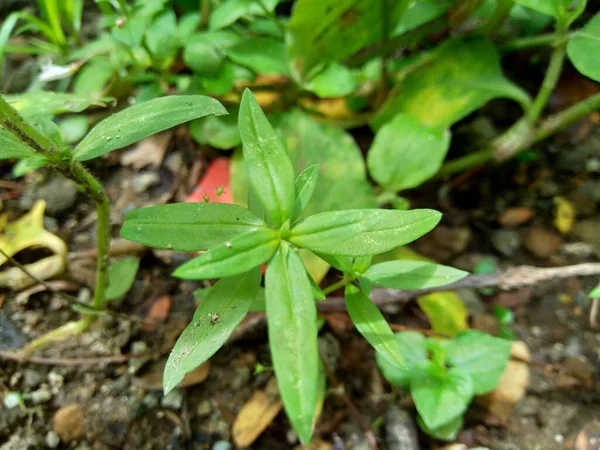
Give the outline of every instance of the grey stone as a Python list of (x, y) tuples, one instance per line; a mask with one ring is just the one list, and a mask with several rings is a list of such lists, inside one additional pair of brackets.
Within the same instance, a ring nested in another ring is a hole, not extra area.
[(212, 450), (230, 450), (233, 448), (231, 444), (229, 442), (225, 441), (218, 441), (213, 445)]
[(170, 408), (176, 410), (181, 409), (183, 402), (183, 392), (179, 389), (175, 389), (164, 397), (161, 402), (163, 407)]
[(55, 175), (43, 184), (36, 186), (31, 190), (26, 192), (21, 198), (19, 204), (20, 208), (24, 210), (30, 210), (35, 200), (41, 200), (46, 201), (46, 212), (52, 215), (67, 210), (72, 207), (75, 202), (77, 196), (78, 190), (76, 183), (60, 175)]
[(516, 251), (520, 246), (520, 236), (518, 231), (514, 230), (504, 229), (496, 230), (491, 234), (491, 241), (495, 249), (505, 256), (509, 257), (514, 255)]
[(142, 172), (135, 176), (132, 181), (132, 186), (135, 192), (139, 194), (145, 192), (149, 188), (156, 185), (160, 182), (160, 175), (156, 172)]
[(414, 421), (408, 412), (393, 405), (386, 413), (385, 416), (386, 442), (389, 450), (419, 450), (417, 430)]
[(30, 389), (35, 388), (44, 380), (44, 375), (38, 371), (33, 369), (26, 369), (23, 373), (23, 386)]
[(55, 431), (49, 431), (46, 435), (45, 440), (46, 446), (50, 448), (56, 448), (59, 444), (60, 443), (60, 439), (58, 435)]

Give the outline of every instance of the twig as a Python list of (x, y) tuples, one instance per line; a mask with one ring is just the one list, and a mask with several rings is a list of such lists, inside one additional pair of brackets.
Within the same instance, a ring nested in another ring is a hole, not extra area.
[[(384, 288), (375, 288), (371, 295), (371, 300), (378, 306), (405, 302), (422, 295), (433, 292), (446, 291), (452, 291), (467, 288), (497, 287), (502, 290), (508, 290), (533, 285), (543, 281), (554, 279), (561, 279), (582, 276), (600, 275), (600, 263), (585, 263), (574, 265), (550, 268), (541, 268), (529, 266), (519, 266), (497, 274), (477, 275), (470, 275), (454, 283), (433, 288), (410, 290), (400, 290)], [(317, 302), (317, 308), (319, 312), (326, 312), (343, 311), (345, 308), (344, 297), (331, 297), (325, 301)]]
[(10, 351), (0, 350), (0, 359), (16, 362), (22, 364), (27, 363), (43, 365), (72, 366), (97, 365), (118, 364), (125, 363), (132, 359), (161, 356), (171, 351), (170, 347), (156, 351), (137, 353), (131, 353), (119, 355), (96, 357), (72, 358), (49, 358), (25, 355)]

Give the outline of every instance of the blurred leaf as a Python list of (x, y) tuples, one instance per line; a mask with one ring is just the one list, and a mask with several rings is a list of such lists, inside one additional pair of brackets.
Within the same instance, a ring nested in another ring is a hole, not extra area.
[[(224, 61), (216, 75), (206, 75), (201, 77), (200, 82), (209, 95), (224, 95), (231, 91), (234, 86), (236, 78), (236, 65), (230, 61)], [(237, 118), (237, 113), (235, 117)]]
[(443, 15), (453, 3), (451, 0), (418, 0), (416, 1), (411, 1), (408, 8), (393, 29), (392, 35), (399, 35), (418, 27), (434, 19)]
[(316, 309), (310, 282), (303, 264), (298, 255), (287, 243), (283, 243), (278, 251), (268, 265), (265, 277), (266, 299), (269, 341), (274, 368), (286, 412), (296, 432), (303, 443), (309, 443), (314, 425), (313, 418), (316, 408), (319, 358), (317, 344)]
[(41, 116), (51, 117), (58, 114), (73, 112), (80, 112), (92, 105), (105, 106), (105, 104), (99, 99), (86, 94), (70, 94), (58, 93), (47, 91), (32, 91), (27, 93), (12, 95), (5, 95), (3, 98), (21, 114), (27, 118), (37, 118)]
[(133, 284), (139, 267), (139, 259), (135, 257), (126, 257), (110, 265), (108, 269), (108, 277), (109, 281), (107, 289), (106, 288), (105, 299), (108, 301), (120, 298), (127, 293)]
[(436, 287), (452, 283), (461, 279), (468, 275), (467, 272), (447, 266), (426, 262), (396, 260), (373, 265), (362, 275), (378, 285), (386, 288), (403, 289), (420, 289)]
[(480, 395), (495, 389), (503, 373), (510, 354), (511, 342), (476, 330), (467, 330), (457, 335), (454, 339), (443, 341), (443, 346), (447, 360), (447, 364), (460, 369), (469, 375), (473, 381), (473, 395)]
[(477, 37), (470, 39), (448, 41), (434, 52), (433, 61), (409, 74), (400, 83), (397, 95), (389, 98), (370, 123), (377, 130), (400, 113), (408, 114), (420, 121), (423, 126), (435, 129), (445, 129), (479, 108), (494, 98), (505, 97), (517, 100), (524, 108), (531, 102), (527, 93), (504, 77), (501, 70), (500, 59), (493, 45), (485, 39)]
[(231, 113), (223, 116), (216, 116), (212, 115), (192, 121), (189, 126), (190, 134), (195, 141), (202, 144), (207, 144), (215, 148), (223, 150), (228, 150), (236, 147), (241, 144), (241, 138), (238, 129), (238, 115), (236, 110)]
[(356, 286), (349, 284), (345, 290), (345, 303), (349, 316), (359, 332), (376, 351), (380, 355), (394, 365), (400, 368), (406, 368), (407, 366), (399, 346), (389, 325), (376, 305)]
[(369, 151), (367, 160), (370, 174), (381, 185), (386, 187), (390, 190), (397, 191), (417, 187), (437, 173), (445, 158), (450, 142), (450, 131), (423, 126), (419, 120), (409, 115), (400, 113), (380, 128)]
[(207, 279), (231, 276), (248, 271), (265, 262), (275, 253), (280, 242), (279, 232), (268, 228), (262, 228), (250, 233), (241, 234), (234, 237), (230, 240), (211, 248), (206, 252), (183, 264), (176, 269), (172, 276), (184, 279)]
[(175, 13), (172, 9), (168, 9), (157, 15), (145, 32), (145, 40), (147, 47), (153, 58), (157, 59), (162, 61), (162, 67), (166, 68), (173, 62), (180, 44), (177, 26), (177, 19)]
[(591, 298), (600, 298), (600, 285), (597, 286), (589, 292), (588, 297)]
[[(242, 17), (248, 15), (264, 15), (264, 11), (260, 5), (256, 0), (228, 0), (220, 3), (212, 12), (210, 16), (209, 27), (210, 30), (216, 30), (227, 27)], [(261, 0), (268, 11), (273, 11), (280, 0)]]
[(359, 82), (356, 74), (346, 67), (338, 63), (333, 62), (328, 64), (320, 71), (315, 75), (311, 77), (310, 81), (305, 84), (304, 88), (322, 98), (340, 97), (351, 94), (358, 86)]
[(120, 233), (123, 238), (156, 248), (169, 249), (180, 251), (194, 251), (205, 250), (214, 247), (239, 235), (253, 232), (265, 227), (264, 223), (245, 208), (237, 205), (210, 203), (175, 203), (177, 204), (158, 205), (132, 210), (127, 213)]
[(531, 9), (516, 3), (511, 9), (509, 13), (509, 19), (511, 24), (511, 28), (515, 27), (525, 35), (533, 35), (540, 32), (552, 21), (552, 17), (546, 14)]
[(364, 210), (344, 210), (319, 213), (308, 217), (293, 226), (290, 234), (289, 241), (300, 247), (306, 248), (317, 253), (347, 256), (362, 256), (378, 254), (409, 243), (433, 229), (440, 219), (442, 214), (434, 210), (422, 209), (403, 211), (376, 209), (366, 209)]
[(37, 155), (35, 156), (29, 157), (21, 159), (14, 165), (11, 172), (13, 177), (17, 178), (21, 177), (42, 167), (47, 164), (47, 160), (43, 157)]
[(239, 35), (230, 31), (220, 31), (197, 33), (186, 39), (183, 55), (184, 62), (197, 74), (214, 77), (219, 75), (222, 66), (225, 60), (225, 50), (243, 40)]
[(84, 161), (98, 157), (136, 142), (144, 138), (175, 126), (210, 114), (221, 115), (226, 114), (224, 107), (217, 101), (211, 98), (197, 95), (191, 96), (167, 96), (132, 106), (108, 117), (95, 126), (73, 151), (74, 159)]
[(453, 292), (436, 292), (424, 295), (418, 298), (418, 304), (425, 313), (430, 321), (434, 331), (445, 335), (454, 336), (459, 332), (468, 328), (467, 319), (468, 313), (466, 307), (458, 295)]
[(184, 44), (187, 39), (195, 32), (198, 27), (200, 23), (201, 17), (200, 13), (196, 11), (192, 11), (184, 14), (180, 17), (177, 26), (177, 33), (180, 44)]
[(84, 115), (72, 115), (74, 116), (69, 116), (61, 120), (58, 124), (62, 141), (67, 144), (73, 144), (79, 142), (87, 133), (89, 126), (88, 118)]
[(555, 210), (554, 213), (554, 225), (561, 233), (565, 234), (570, 232), (573, 227), (575, 220), (576, 211), (574, 205), (570, 202), (564, 197), (560, 196), (556, 196), (554, 199)]
[(5, 159), (17, 159), (33, 157), (37, 155), (34, 150), (22, 142), (10, 132), (3, 128), (0, 128), (0, 160)]
[(117, 26), (113, 27), (111, 31), (113, 37), (118, 41), (127, 47), (132, 48), (136, 48), (140, 46), (149, 21), (148, 17), (141, 14), (136, 14), (126, 19), (126, 21), (121, 27)]
[(165, 394), (171, 391), (184, 377), (186, 373), (192, 371), (211, 357), (226, 341), (245, 316), (259, 289), (261, 276), (259, 267), (257, 267), (251, 271), (232, 277), (221, 279), (213, 286), (194, 314), (193, 319), (180, 336), (172, 350), (166, 365), (163, 380)]
[(295, 195), (295, 189), (294, 185), (295, 177), (291, 161), (286, 152), (285, 147), (275, 132), (252, 93), (247, 88), (243, 95), (239, 113), (239, 129), (242, 140), (244, 160), (248, 169), (250, 181), (271, 222), (276, 226), (280, 226), (290, 219), (293, 211)]
[(419, 367), (425, 367), (428, 363), (428, 350), (427, 346), (428, 338), (420, 333), (411, 331), (394, 333), (395, 338), (398, 343), (404, 362), (404, 367), (399, 367), (393, 364), (379, 353), (376, 353), (376, 361), (385, 379), (389, 382), (399, 387), (405, 388), (409, 387), (411, 377), (420, 371)]
[(569, 41), (567, 45), (567, 53), (571, 61), (577, 70), (584, 75), (600, 83), (600, 13), (598, 13), (580, 30)]
[(412, 378), (410, 385), (411, 394), (419, 413), (428, 429), (434, 430), (462, 416), (471, 400), (473, 395), (473, 382), (466, 372), (458, 368), (453, 368), (442, 372), (436, 367), (432, 366), (420, 376)]
[(292, 66), (294, 71), (299, 79), (312, 70), (318, 64), (341, 60), (366, 46), (382, 39), (382, 25), (386, 20), (391, 24), (397, 23), (409, 4), (410, 0), (402, 0), (394, 2), (384, 2), (375, 3), (371, 0), (298, 0), (294, 5), (288, 28), (287, 42)]
[(581, 14), (585, 8), (586, 0), (515, 0), (515, 2), (524, 6), (545, 14), (549, 15), (555, 18), (560, 26), (563, 27), (569, 24)]
[(463, 424), (463, 419), (461, 415), (443, 425), (440, 426), (434, 429), (429, 428), (425, 423), (422, 416), (418, 415), (417, 420), (418, 425), (424, 432), (433, 437), (445, 441), (454, 441)]
[(262, 74), (280, 74), (285, 75), (289, 74), (289, 69), (286, 56), (284, 43), (279, 40), (263, 37), (248, 37), (237, 44), (227, 49), (226, 53), (229, 58), (240, 65), (245, 66), (257, 73)]

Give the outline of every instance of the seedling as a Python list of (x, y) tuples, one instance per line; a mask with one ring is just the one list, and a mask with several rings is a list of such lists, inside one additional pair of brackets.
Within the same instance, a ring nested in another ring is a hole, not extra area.
[(345, 279), (348, 312), (360, 332), (394, 367), (405, 368), (406, 361), (390, 329), (377, 308), (368, 298), (365, 289), (352, 283), (355, 278), (387, 286), (409, 285), (422, 287), (450, 282), (465, 275), (462, 271), (427, 263), (380, 264), (369, 268), (370, 257), (408, 243), (430, 231), (440, 221), (441, 213), (427, 209), (404, 211), (369, 209), (332, 211), (301, 217), (315, 190), (319, 166), (309, 166), (296, 177), (285, 148), (250, 91), (245, 90), (240, 107), (239, 129), (243, 145), (243, 155), (250, 176), (251, 190), (248, 209), (237, 205), (205, 203), (160, 205), (131, 211), (126, 217), (120, 236), (154, 247), (184, 251), (207, 251), (176, 269), (174, 276), (186, 279), (220, 279), (209, 291), (196, 311), (192, 322), (180, 336), (165, 367), (164, 380), (165, 394), (175, 388), (185, 375), (211, 357), (224, 343), (249, 310), (261, 287), (261, 264), (267, 265), (264, 281), (269, 340), (274, 370), (287, 414), (300, 439), (306, 443), (312, 435), (317, 407), (319, 367), (315, 298), (324, 298), (307, 271), (297, 250), (306, 249), (318, 254), (348, 274)]

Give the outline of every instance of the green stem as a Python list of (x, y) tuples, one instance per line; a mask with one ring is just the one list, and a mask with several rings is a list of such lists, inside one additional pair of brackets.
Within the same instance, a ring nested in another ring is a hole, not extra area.
[(104, 306), (105, 294), (108, 282), (108, 253), (110, 238), (110, 223), (109, 200), (103, 187), (83, 166), (80, 162), (62, 159), (59, 150), (53, 142), (28, 122), (0, 95), (0, 125), (1, 125), (34, 151), (49, 161), (54, 169), (76, 182), (79, 187), (95, 202), (97, 214), (97, 255), (96, 284), (93, 307), (99, 309)]
[(201, 19), (200, 26), (201, 28), (205, 28), (209, 23), (211, 10), (211, 0), (200, 0), (200, 9)]
[(545, 46), (558, 45), (567, 41), (574, 37), (576, 33), (561, 34), (555, 33), (548, 33), (535, 36), (518, 38), (509, 41), (503, 44), (500, 44), (500, 48), (503, 53), (523, 50)]
[(335, 283), (331, 284), (333, 285), (328, 286), (322, 290), (323, 294), (326, 296), (336, 291), (341, 288), (346, 286), (348, 283), (352, 281), (348, 276), (344, 276), (344, 278)]
[(489, 19), (481, 29), (482, 34), (483, 34), (487, 37), (491, 37), (502, 24), (509, 12), (513, 5), (513, 0), (499, 0), (494, 11), (492, 15)]
[[(530, 143), (526, 146), (518, 148), (515, 154), (527, 149), (530, 145), (538, 143), (548, 138), (599, 109), (600, 109), (600, 92), (562, 111), (543, 120), (534, 132)], [(473, 167), (479, 166), (493, 161), (495, 154), (493, 149), (484, 149), (459, 158), (445, 164), (438, 173), (437, 176), (446, 176), (465, 171)]]
[(546, 106), (548, 100), (558, 81), (564, 62), (566, 51), (566, 33), (559, 31), (558, 36), (561, 41), (554, 49), (551, 56), (549, 65), (544, 77), (541, 87), (532, 105), (527, 112), (525, 116), (530, 125), (533, 125), (538, 119)]
[(275, 13), (275, 12), (268, 9), (264, 3), (263, 0), (255, 0), (263, 10), (268, 17), (273, 21), (279, 30), (282, 36), (285, 36), (285, 28), (283, 24), (279, 18)]

